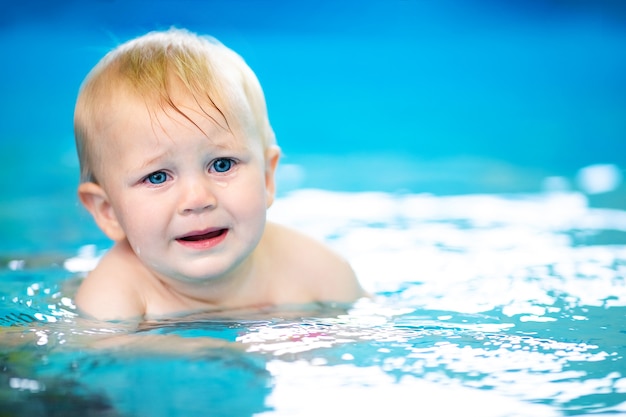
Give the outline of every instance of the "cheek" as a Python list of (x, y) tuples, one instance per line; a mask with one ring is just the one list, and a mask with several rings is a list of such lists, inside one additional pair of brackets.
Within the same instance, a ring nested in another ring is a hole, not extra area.
[(159, 230), (159, 221), (163, 218), (163, 214), (158, 213), (159, 204), (148, 204), (145, 199), (126, 199), (118, 208), (119, 221), (126, 233), (130, 241), (141, 239), (145, 240)]
[(263, 178), (254, 177), (249, 179), (238, 187), (237, 191), (230, 193), (228, 197), (231, 203), (231, 209), (235, 210), (240, 216), (251, 220), (264, 219), (267, 207), (267, 194), (265, 190), (265, 183)]

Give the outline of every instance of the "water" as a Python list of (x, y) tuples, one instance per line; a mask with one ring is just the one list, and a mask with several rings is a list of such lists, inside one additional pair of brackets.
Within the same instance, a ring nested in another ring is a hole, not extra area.
[(96, 326), (75, 316), (71, 295), (79, 269), (89, 268), (99, 250), (87, 247), (70, 259), (10, 261), (2, 272), (2, 364), (0, 400), (9, 415), (36, 415), (45, 409), (52, 415), (196, 416), (205, 415), (372, 415), (384, 412), (396, 415), (552, 416), (626, 413), (626, 336), (623, 325), (626, 314), (626, 210), (589, 207), (587, 196), (578, 193), (437, 196), (422, 194), (359, 193), (301, 189), (279, 199), (270, 214), (329, 243), (349, 257), (366, 287), (376, 295), (353, 306), (318, 305), (260, 311), (234, 311), (147, 323), (128, 340), (124, 328)]
[[(304, 416), (337, 415), (519, 416), (626, 415), (626, 188), (625, 184), (626, 38), (624, 7), (616, 2), (375, 1), (278, 3), (279, 7), (260, 7), (254, 2), (157, 2), (148, 11), (141, 2), (31, 2), (7, 3), (0, 18), (0, 47), (8, 58), (0, 68), (1, 113), (0, 164), (5, 180), (0, 192), (0, 416)], [(279, 196), (268, 216), (327, 242), (348, 258), (373, 298), (350, 305), (293, 306), (259, 311), (228, 311), (146, 323), (132, 333), (120, 325), (95, 323), (77, 316), (72, 296), (81, 278), (110, 244), (78, 204), (75, 193), (78, 168), (73, 146), (71, 119), (76, 90), (87, 71), (113, 44), (146, 31), (174, 25), (212, 34), (242, 54), (257, 73), (266, 91), (273, 126), (285, 154), (278, 172)]]

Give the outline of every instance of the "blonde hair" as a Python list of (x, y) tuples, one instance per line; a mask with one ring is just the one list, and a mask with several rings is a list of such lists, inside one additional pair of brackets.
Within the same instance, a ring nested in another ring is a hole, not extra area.
[(81, 86), (75, 107), (74, 126), (76, 145), (80, 163), (80, 180), (97, 182), (94, 172), (94, 165), (98, 163), (98, 147), (103, 146), (102, 139), (98, 137), (103, 114), (111, 106), (114, 94), (122, 90), (141, 97), (148, 104), (170, 107), (191, 121), (173, 102), (170, 94), (172, 76), (177, 78), (198, 103), (208, 101), (223, 115), (230, 130), (236, 134), (255, 135), (265, 148), (275, 144), (275, 135), (269, 123), (264, 95), (257, 77), (240, 56), (213, 38), (200, 36), (182, 29), (171, 29), (163, 32), (152, 32), (122, 44), (107, 54), (90, 72)]

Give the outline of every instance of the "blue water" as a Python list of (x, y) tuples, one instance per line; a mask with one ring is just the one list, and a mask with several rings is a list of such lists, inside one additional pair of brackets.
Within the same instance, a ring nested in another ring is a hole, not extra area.
[[(0, 18), (0, 45), (4, 58), (0, 70), (0, 166), (6, 178), (0, 190), (0, 416), (297, 416), (340, 415), (519, 416), (626, 415), (626, 187), (623, 182), (626, 154), (626, 9), (618, 1), (447, 1), (283, 2), (151, 2), (31, 2), (5, 3)], [(314, 305), (259, 311), (229, 311), (147, 323), (131, 336), (123, 327), (91, 322), (77, 316), (72, 297), (81, 277), (110, 245), (78, 203), (75, 194), (78, 171), (72, 136), (73, 101), (83, 76), (108, 49), (131, 36), (174, 25), (213, 35), (242, 54), (257, 73), (265, 89), (272, 122), (285, 155), (278, 173), (279, 197), (268, 216), (320, 238), (347, 257), (374, 298), (352, 306)]]
[(356, 414), (508, 416), (615, 415), (626, 413), (626, 336), (623, 324), (626, 317), (626, 210), (589, 207), (589, 199), (577, 191), (506, 195), (476, 194), (452, 196), (409, 194), (339, 192), (301, 189), (279, 199), (270, 214), (327, 242), (350, 258), (365, 287), (375, 294), (374, 300), (364, 300), (353, 306), (317, 305), (255, 311), (228, 311), (146, 323), (127, 340), (124, 328), (78, 319), (71, 297), (81, 270), (90, 268), (99, 249), (89, 246), (67, 259), (37, 256), (8, 262), (1, 273), (0, 404), (13, 415), (76, 415), (173, 416), (236, 415), (333, 415)]

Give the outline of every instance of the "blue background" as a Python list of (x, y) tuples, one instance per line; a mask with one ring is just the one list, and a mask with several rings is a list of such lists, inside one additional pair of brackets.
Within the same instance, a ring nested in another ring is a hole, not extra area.
[(626, 4), (616, 0), (523, 0), (513, 1), (479, 0), (301, 1), (201, 0), (163, 1), (27, 1), (3, 2), (0, 14), (0, 94), (0, 169), (6, 180), (0, 190), (0, 249), (6, 252), (75, 245), (101, 236), (78, 206), (75, 194), (78, 171), (73, 142), (72, 115), (77, 90), (86, 73), (107, 51), (126, 40), (152, 30), (175, 26), (214, 36), (241, 54), (257, 74), (265, 90), (273, 127), (285, 154), (284, 165), (299, 168), (282, 171), (283, 192), (296, 187), (318, 187), (343, 190), (373, 190), (448, 193), (537, 191), (546, 176), (574, 177), (578, 169), (593, 163), (611, 163), (626, 168)]

